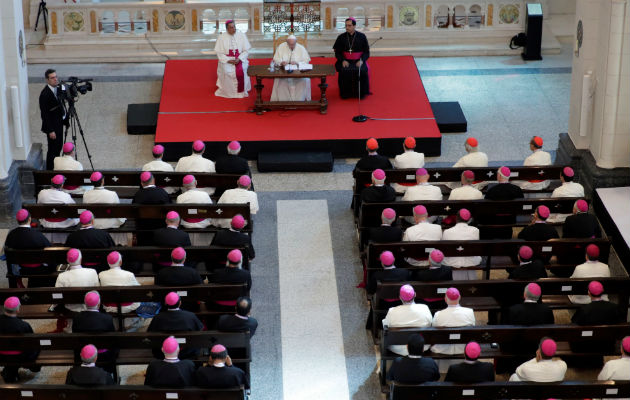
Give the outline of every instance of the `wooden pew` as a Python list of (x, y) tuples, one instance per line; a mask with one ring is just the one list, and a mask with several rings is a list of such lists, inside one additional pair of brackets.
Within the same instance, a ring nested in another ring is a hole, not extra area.
[[(143, 268), (135, 275), (141, 277), (152, 277), (156, 275), (151, 265), (161, 261), (170, 260), (171, 248), (136, 246), (134, 247), (118, 247), (103, 249), (81, 249), (83, 263), (106, 264), (107, 255), (112, 251), (117, 251), (121, 253), (123, 260), (123, 267), (139, 263), (143, 264)], [(204, 246), (192, 246), (185, 248), (187, 263), (195, 264), (204, 263), (203, 268), (197, 268), (202, 276), (208, 275), (214, 268), (224, 266), (229, 252), (234, 249), (240, 249), (243, 255), (243, 268), (249, 270), (250, 264), (246, 247)], [(45, 263), (52, 265), (66, 264), (66, 257), (69, 247), (51, 247), (39, 250), (4, 248), (7, 264), (30, 264)], [(10, 287), (15, 287), (15, 281), (20, 277), (14, 275), (11, 268), (7, 268), (7, 277), (10, 283)], [(32, 275), (32, 277), (45, 277), (48, 275)], [(47, 276), (58, 276), (57, 271)]]
[[(576, 252), (584, 253), (587, 245), (592, 243), (597, 245), (600, 249), (600, 260), (608, 260), (610, 252), (610, 240), (606, 238), (599, 238), (595, 239), (556, 239), (548, 241), (524, 241), (515, 239), (507, 240), (452, 241), (432, 241), (381, 243), (369, 243), (367, 250), (366, 261), (368, 282), (373, 272), (382, 268), (379, 258), (382, 251), (391, 251), (396, 258), (396, 267), (410, 267), (403, 258), (426, 258), (433, 249), (440, 249), (446, 257), (465, 256), (485, 256), (487, 260), (475, 269), (484, 269), (485, 279), (489, 279), (491, 269), (502, 269), (515, 267), (510, 258), (516, 256), (520, 247), (524, 245), (531, 247), (535, 255), (556, 256), (560, 259)], [(546, 264), (551, 271), (555, 268), (568, 266), (561, 264)], [(414, 269), (427, 267), (414, 267)]]
[(566, 381), (551, 383), (515, 382), (492, 382), (473, 384), (458, 384), (447, 382), (430, 382), (419, 385), (411, 385), (391, 383), (389, 400), (443, 399), (471, 398), (492, 399), (544, 399), (551, 398), (574, 399), (597, 398), (630, 398), (630, 381), (587, 381), (583, 382)]
[[(152, 172), (157, 187), (180, 187), (184, 176), (190, 174), (194, 175), (199, 187), (214, 187), (220, 192), (237, 187), (237, 181), (240, 175), (234, 174), (200, 173), (180, 172)], [(100, 171), (103, 175), (105, 179), (105, 187), (109, 189), (117, 192), (120, 198), (132, 198), (141, 185), (140, 178), (141, 171), (123, 170), (110, 170), (108, 171)], [(65, 184), (72, 186), (91, 186), (90, 177), (93, 171), (60, 171), (38, 170), (33, 172), (33, 176), (35, 187), (35, 197), (41, 189), (50, 187), (52, 177), (58, 174), (62, 174), (66, 179)], [(82, 198), (82, 194), (72, 196)]]
[[(22, 207), (28, 210), (33, 219), (41, 219), (49, 217), (64, 218), (77, 218), (83, 211), (88, 210), (92, 212), (95, 218), (112, 218), (123, 217), (128, 219), (121, 227), (106, 230), (111, 233), (120, 232), (138, 232), (135, 220), (140, 219), (159, 219), (164, 220), (169, 211), (177, 211), (181, 218), (230, 218), (240, 213), (244, 218), (247, 224), (243, 231), (251, 234), (253, 230), (253, 222), (250, 212), (249, 204), (176, 204), (154, 205), (124, 204), (37, 204), (25, 203)], [(218, 231), (220, 228), (213, 226), (201, 229), (197, 228), (186, 228), (182, 226), (179, 228), (191, 232), (201, 233)], [(71, 232), (79, 229), (78, 225), (73, 227), (49, 229), (40, 226), (39, 229), (44, 232)]]
[(77, 288), (40, 288), (0, 289), (0, 302), (11, 296), (19, 297), (22, 306), (18, 317), (25, 319), (41, 319), (72, 318), (72, 314), (64, 313), (58, 308), (53, 312), (48, 311), (49, 305), (64, 304), (82, 304), (86, 293), (91, 290), (98, 290), (102, 303), (118, 303), (118, 310), (113, 316), (118, 319), (120, 331), (122, 331), (124, 318), (135, 317), (135, 313), (124, 314), (121, 309), (120, 303), (141, 302), (163, 302), (167, 293), (175, 291), (183, 300), (190, 299), (206, 302), (195, 314), (202, 319), (209, 317), (215, 317), (227, 313), (233, 314), (233, 310), (227, 311), (223, 308), (213, 306), (216, 300), (236, 300), (239, 296), (248, 295), (246, 284), (205, 284), (193, 286), (179, 286), (173, 287), (149, 285), (135, 286), (112, 286)]
[[(180, 389), (170, 388), (155, 388), (139, 385), (123, 385), (121, 386), (111, 386), (89, 387), (89, 396), (90, 400), (120, 400), (124, 399), (137, 400), (162, 400), (167, 399), (190, 400), (245, 400), (245, 391), (243, 387), (223, 389), (209, 389), (192, 387)], [(24, 400), (30, 398), (38, 400), (86, 400), (86, 387), (67, 385), (44, 385), (14, 384), (1, 384), (0, 389), (4, 400)]]
[[(461, 281), (427, 282), (412, 281), (407, 283), (413, 286), (416, 293), (416, 299), (431, 298), (443, 298), (446, 291), (449, 287), (456, 287), (462, 295), (461, 305), (472, 308), (476, 311), (499, 312), (502, 306), (497, 299), (508, 293), (514, 293), (517, 299), (521, 296), (528, 281), (502, 279), (500, 280), (475, 280)], [(574, 309), (582, 305), (570, 303), (567, 295), (583, 295), (587, 293), (589, 283), (595, 279), (603, 284), (606, 293), (615, 297), (621, 311), (626, 315), (630, 302), (630, 293), (627, 288), (630, 283), (630, 277), (611, 277), (609, 278), (544, 278), (535, 281), (540, 285), (542, 292), (542, 302), (546, 304), (553, 309)], [(372, 300), (372, 332), (375, 343), (382, 326), (382, 319), (387, 315), (387, 310), (379, 307), (382, 299), (389, 299), (398, 298), (400, 287), (403, 283), (393, 282), (379, 282)]]
[[(92, 344), (101, 349), (121, 349), (115, 363), (117, 365), (130, 365), (147, 364), (154, 359), (152, 349), (161, 347), (162, 343), (168, 336), (174, 336), (183, 348), (187, 347), (203, 349), (209, 349), (215, 344), (220, 343), (228, 349), (228, 353), (238, 353), (233, 362), (249, 374), (249, 365), (251, 359), (250, 336), (249, 332), (197, 331), (199, 332), (179, 332), (173, 333), (151, 332), (77, 333), (0, 335), (1, 345), (13, 350), (28, 351), (40, 350), (40, 354), (37, 359), (32, 362), (17, 361), (13, 363), (3, 361), (3, 365), (18, 365), (26, 367), (35, 366), (54, 366), (75, 365), (75, 359), (74, 351), (79, 349), (88, 344)], [(208, 355), (200, 354), (194, 361), (199, 364), (208, 361)]]
[(455, 200), (398, 202), (382, 203), (362, 203), (358, 218), (357, 227), (359, 234), (360, 250), (368, 242), (367, 234), (370, 228), (381, 226), (381, 213), (386, 208), (392, 208), (396, 213), (397, 218), (408, 216), (413, 216), (413, 209), (416, 205), (421, 204), (426, 207), (429, 216), (438, 215), (454, 215), (458, 210), (465, 208), (469, 210), (473, 218), (473, 224), (481, 228), (486, 227), (521, 226), (527, 225), (530, 221), (523, 221), (508, 225), (485, 225), (479, 221), (479, 216), (496, 214), (498, 209), (503, 214), (517, 216), (530, 216), (538, 206), (543, 205), (548, 206), (552, 213), (560, 213), (571, 214), (576, 201), (582, 198), (528, 198), (505, 201), (481, 200)]
[[(567, 356), (577, 357), (584, 356), (592, 356), (594, 353), (576, 353), (571, 351), (568, 343), (579, 342), (586, 342), (594, 340), (606, 340), (614, 343), (630, 333), (630, 325), (626, 323), (615, 325), (600, 325), (588, 326), (566, 325), (542, 325), (525, 327), (513, 325), (490, 325), (455, 328), (383, 328), (383, 338), (380, 343), (381, 385), (385, 387), (387, 372), (387, 363), (394, 360), (398, 355), (388, 350), (389, 345), (406, 345), (410, 335), (420, 333), (424, 338), (426, 344), (463, 344), (474, 341), (480, 344), (482, 348), (481, 358), (502, 358), (518, 356), (533, 356), (531, 352), (508, 351), (491, 347), (491, 343), (505, 343), (536, 342), (547, 336), (552, 338), (559, 344), (556, 356), (560, 357)], [(436, 359), (458, 359), (463, 361), (463, 354), (442, 354), (425, 351), (424, 355)], [(613, 354), (600, 354), (603, 355), (616, 355), (620, 353), (617, 345)]]

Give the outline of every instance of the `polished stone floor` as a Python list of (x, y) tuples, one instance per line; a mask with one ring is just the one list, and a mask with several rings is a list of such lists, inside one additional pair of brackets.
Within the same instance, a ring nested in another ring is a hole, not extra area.
[[(253, 340), (252, 399), (285, 399), (377, 399), (382, 397), (376, 377), (377, 351), (364, 327), (368, 309), (364, 293), (355, 287), (362, 275), (349, 203), (352, 185), (351, 171), (354, 159), (335, 160), (334, 173), (295, 174), (289, 173), (253, 174), (261, 208), (257, 215), (254, 240), (257, 256), (253, 264), (253, 314), (261, 324)], [(494, 164), (519, 165), (528, 153), (528, 143), (532, 135), (544, 137), (546, 149), (555, 154), (559, 133), (567, 131), (572, 47), (566, 44), (561, 55), (548, 56), (542, 61), (525, 63), (517, 57), (416, 58), (430, 101), (459, 101), (468, 120), (469, 131), (464, 134), (447, 134), (443, 136), (442, 157), (428, 158), (429, 166), (449, 165), (462, 155), (465, 137), (475, 136)], [(152, 137), (126, 135), (126, 108), (129, 103), (158, 102), (164, 64), (55, 65), (61, 77), (73, 76), (94, 78), (94, 90), (80, 97), (77, 107), (95, 169), (138, 168), (151, 158)], [(43, 86), (44, 65), (31, 65), (29, 70), (32, 140), (42, 141), (37, 98)], [(65, 368), (46, 368), (30, 381), (58, 383), (64, 380)], [(142, 383), (143, 366), (123, 368), (124, 383)], [(40, 321), (33, 324), (39, 333), (52, 329), (52, 321)], [(580, 372), (571, 371), (567, 377), (593, 378), (596, 371)], [(85, 150), (79, 145), (79, 160), (87, 165)], [(559, 321), (568, 321), (568, 313), (558, 313)], [(487, 317), (479, 312), (478, 323), (484, 323)]]

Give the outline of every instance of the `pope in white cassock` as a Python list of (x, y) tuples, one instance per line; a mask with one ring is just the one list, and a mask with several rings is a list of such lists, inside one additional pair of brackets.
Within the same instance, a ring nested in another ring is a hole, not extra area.
[[(271, 96), (271, 101), (311, 101), (311, 86), (309, 78), (288, 78), (286, 79), (275, 79)], [(287, 64), (297, 65), (300, 63), (310, 63), (310, 57), (305, 47), (297, 43), (297, 38), (293, 35), (289, 35), (285, 43), (281, 43), (276, 50), (273, 59), (274, 63), (284, 68)]]
[(245, 34), (236, 30), (235, 24), (233, 20), (228, 20), (226, 23), (227, 32), (221, 34), (218, 38), (215, 47), (215, 51), (219, 61), (217, 71), (217, 89), (215, 93), (216, 96), (230, 98), (242, 98), (248, 96), (248, 91), (251, 90), (251, 81), (247, 74), (248, 62), (248, 52), (251, 47), (249, 42)]

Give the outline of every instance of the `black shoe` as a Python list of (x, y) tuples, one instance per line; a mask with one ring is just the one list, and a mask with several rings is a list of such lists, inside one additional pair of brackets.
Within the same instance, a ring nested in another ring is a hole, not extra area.
[(6, 373), (6, 369), (3, 369), (3, 370), (0, 374), (6, 383), (16, 383), (18, 380), (18, 376), (16, 375), (8, 375), (10, 374)]
[(39, 365), (35, 365), (37, 366), (30, 367), (28, 368), (31, 372), (36, 373), (40, 372), (42, 367)]

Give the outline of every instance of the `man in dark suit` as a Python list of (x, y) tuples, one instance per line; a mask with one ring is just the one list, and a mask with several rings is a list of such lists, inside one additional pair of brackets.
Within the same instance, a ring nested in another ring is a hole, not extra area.
[(396, 212), (390, 208), (385, 208), (381, 215), (381, 220), (382, 224), (378, 227), (370, 228), (367, 235), (367, 241), (370, 242), (381, 243), (398, 242), (402, 241), (403, 231), (399, 226), (391, 226), (396, 220)]
[(378, 142), (375, 138), (369, 138), (366, 143), (366, 148), (368, 155), (361, 158), (357, 163), (354, 169), (355, 171), (360, 170), (373, 171), (376, 169), (392, 169), (392, 165), (388, 157), (380, 155), (377, 153), (379, 147)]
[[(145, 171), (140, 174), (141, 186), (142, 186), (135, 194), (132, 201), (133, 204), (145, 204), (150, 205), (171, 204), (172, 202), (168, 194), (163, 188), (159, 188), (155, 186), (155, 180), (151, 172)], [(137, 219), (136, 225), (139, 232), (137, 233), (138, 245), (151, 245), (152, 232), (140, 232), (143, 231), (152, 230), (160, 228), (162, 224), (161, 219)]]
[(565, 221), (562, 228), (562, 238), (597, 238), (601, 237), (601, 229), (597, 219), (594, 215), (588, 213), (588, 203), (584, 200), (581, 199), (576, 201), (573, 210), (573, 215), (568, 216)]
[[(238, 141), (231, 141), (227, 147), (227, 154), (217, 158), (215, 162), (215, 167), (216, 173), (223, 174), (230, 174), (247, 175), (251, 178), (251, 171), (248, 163), (246, 159), (239, 156), (242, 147)], [(215, 196), (220, 197), (223, 191), (217, 189), (215, 192)], [(254, 190), (253, 185), (252, 186), (252, 190)]]
[[(171, 292), (166, 295), (165, 300), (166, 310), (153, 317), (147, 329), (148, 332), (171, 332), (194, 331), (200, 331), (204, 328), (203, 324), (193, 312), (180, 309), (182, 303), (178, 293)], [(200, 350), (196, 348), (184, 348), (180, 354), (181, 358), (190, 358), (196, 356)], [(159, 348), (153, 348), (153, 355), (158, 359), (162, 359), (162, 354)]]
[[(444, 254), (438, 248), (431, 251), (429, 258), (429, 262), (430, 264), (428, 269), (420, 269), (412, 273), (412, 279), (414, 280), (427, 282), (444, 281), (449, 281), (453, 280), (452, 271), (452, 267), (441, 264), (444, 258)], [(448, 307), (443, 297), (439, 297), (437, 298), (424, 298), (419, 300), (418, 302), (428, 305), (431, 310), (440, 310)]]
[(63, 130), (64, 124), (67, 125), (67, 114), (62, 99), (63, 85), (60, 85), (55, 69), (47, 69), (45, 73), (46, 85), (42, 90), (39, 97), (39, 104), (42, 122), (41, 131), (46, 135), (47, 141), (46, 170), (53, 170), (54, 166), (54, 158), (60, 154), (63, 144)]
[(251, 236), (246, 233), (241, 232), (245, 225), (245, 220), (239, 213), (231, 219), (231, 229), (222, 229), (215, 233), (214, 237), (210, 245), (233, 247), (237, 247), (246, 246), (248, 254), (248, 259), (251, 260), (255, 257), (255, 252), (252, 243)]
[(115, 384), (111, 374), (103, 369), (95, 366), (98, 356), (98, 351), (96, 347), (90, 344), (83, 347), (80, 352), (80, 356), (82, 363), (80, 366), (74, 366), (68, 371), (65, 384), (69, 385), (92, 386), (114, 385)]
[(548, 277), (544, 262), (542, 260), (533, 257), (533, 250), (528, 246), (521, 246), (518, 253), (519, 266), (510, 270), (509, 271), (509, 279), (536, 280), (542, 278)]
[[(65, 245), (72, 248), (84, 249), (99, 248), (111, 248), (116, 246), (116, 245), (109, 233), (104, 230), (94, 228), (94, 218), (92, 212), (86, 210), (81, 213), (80, 218), (81, 227), (79, 230), (71, 232), (66, 239)], [(99, 272), (108, 269), (106, 261), (104, 259), (102, 263), (84, 263), (84, 266), (94, 268)]]
[[(520, 187), (509, 182), (511, 171), (506, 167), (500, 167), (497, 172), (497, 177), (498, 183), (489, 186), (484, 197), (488, 200), (500, 201), (524, 198), (523, 192)], [(512, 227), (500, 227), (492, 228), (482, 227), (480, 234), (480, 239), (512, 239)], [(479, 216), (480, 222), (487, 225), (513, 225), (516, 221), (516, 216), (508, 214), (500, 214), (486, 215), (488, 214)]]
[[(502, 312), (502, 324), (515, 325), (529, 326), (555, 323), (553, 312), (547, 305), (539, 302), (542, 292), (540, 286), (535, 283), (529, 283), (525, 288), (523, 294), (524, 302), (520, 304), (516, 304), (509, 307), (506, 312)], [(501, 351), (512, 352), (516, 352), (524, 354), (530, 354), (538, 348), (539, 342), (535, 341), (529, 342), (521, 341), (518, 343), (500, 343)], [(509, 358), (505, 358), (497, 360), (497, 373), (512, 371), (523, 362), (531, 358), (530, 356), (517, 356)]]
[[(4, 303), (4, 308), (3, 313), (0, 317), (0, 332), (3, 334), (29, 334), (34, 333), (30, 324), (17, 317), (21, 303), (17, 297), (12, 296), (7, 298)], [(40, 351), (19, 351), (16, 353), (6, 354), (7, 351), (13, 352), (15, 350), (7, 348), (0, 348), (0, 365), (3, 365), (3, 362), (23, 362), (27, 363), (37, 359)], [(0, 374), (6, 383), (16, 383), (19, 377), (18, 373), (19, 367), (15, 366), (9, 366), (5, 365), (4, 368)], [(41, 367), (30, 367), (29, 369), (34, 372), (40, 371)]]
[[(621, 312), (619, 306), (602, 298), (604, 290), (603, 285), (597, 281), (591, 281), (588, 286), (588, 295), (591, 300), (591, 302), (580, 307), (572, 317), (572, 322), (578, 325), (603, 325), (616, 324), (626, 322), (626, 314)], [(576, 342), (570, 343), (572, 351), (579, 352), (585, 352), (603, 354), (609, 354), (615, 350), (615, 341), (596, 341), (590, 340), (586, 342)], [(601, 366), (603, 362), (602, 357), (598, 355), (597, 360), (589, 358), (589, 365)]]
[(546, 241), (552, 239), (559, 238), (558, 232), (552, 225), (548, 225), (546, 221), (550, 214), (549, 208), (543, 205), (537, 207), (531, 221), (530, 225), (526, 226), (518, 235), (518, 238), (527, 241)]
[(180, 247), (176, 247), (171, 253), (172, 265), (161, 269), (160, 270), (155, 277), (155, 284), (165, 286), (184, 286), (202, 284), (203, 282), (201, 276), (195, 268), (187, 267), (184, 265), (186, 258), (186, 253), (184, 249)]
[(432, 358), (422, 357), (424, 350), (425, 341), (422, 335), (418, 334), (413, 334), (409, 336), (407, 347), (409, 355), (404, 357), (399, 357), (395, 359), (387, 373), (388, 380), (406, 384), (420, 384), (425, 382), (436, 381), (440, 380), (440, 375), (438, 367), (436, 363)]
[(251, 338), (255, 334), (258, 324), (257, 320), (250, 316), (252, 303), (250, 297), (238, 297), (236, 305), (236, 315), (221, 315), (217, 323), (217, 328), (219, 331), (234, 332), (242, 332), (249, 331)]
[[(247, 283), (247, 291), (251, 290), (252, 281), (250, 272), (242, 268), (242, 254), (240, 250), (234, 249), (228, 253), (227, 262), (226, 267), (214, 271), (208, 278), (209, 283)], [(237, 303), (232, 302), (234, 306)]]
[(179, 345), (176, 339), (171, 336), (164, 340), (161, 350), (164, 358), (162, 359), (151, 361), (146, 371), (144, 385), (148, 385), (158, 387), (181, 388), (192, 386), (195, 384), (195, 366), (192, 360), (179, 360)]
[(372, 185), (362, 190), (359, 200), (355, 206), (355, 215), (359, 215), (360, 207), (362, 203), (370, 203), (393, 202), (396, 200), (396, 193), (393, 188), (385, 183), (386, 176), (384, 171), (381, 169), (377, 169), (372, 172)]
[(481, 349), (479, 344), (475, 342), (469, 342), (465, 348), (465, 361), (459, 364), (451, 365), (448, 370), (447, 374), (445, 378), (445, 382), (454, 382), (468, 384), (484, 382), (491, 382), (495, 381), (494, 367), (492, 363), (484, 362), (479, 362), (478, 359), (481, 353)]
[[(112, 332), (116, 331), (113, 320), (113, 317), (109, 314), (99, 311), (100, 303), (100, 294), (96, 291), (89, 291), (84, 298), (84, 303), (86, 307), (86, 311), (82, 311), (74, 316), (72, 322), (72, 333), (91, 333)], [(118, 354), (118, 349), (108, 349), (98, 355), (101, 362), (110, 363), (106, 369), (110, 372), (114, 372), (115, 365), (114, 363)], [(79, 351), (75, 351), (75, 358), (77, 361), (80, 357)]]
[[(16, 215), (16, 220), (19, 225), (8, 233), (4, 244), (5, 248), (20, 249), (41, 249), (52, 246), (48, 240), (39, 230), (31, 229), (31, 217), (29, 212), (25, 209), (20, 209)], [(32, 275), (44, 275), (49, 274), (54, 271), (54, 266), (50, 266), (46, 264), (30, 264), (26, 265), (14, 265), (8, 266), (15, 275), (25, 276)], [(55, 278), (29, 278), (28, 287), (33, 287), (54, 286)], [(11, 282), (12, 287), (16, 286)]]
[(250, 383), (248, 378), (244, 371), (233, 365), (230, 357), (227, 352), (227, 350), (222, 344), (216, 344), (211, 349), (208, 366), (202, 367), (198, 369), (195, 376), (197, 386), (205, 388), (229, 388), (242, 386), (246, 389), (250, 389)]

